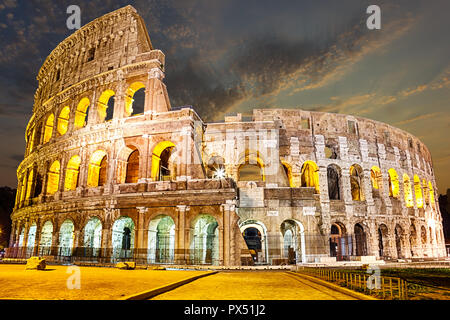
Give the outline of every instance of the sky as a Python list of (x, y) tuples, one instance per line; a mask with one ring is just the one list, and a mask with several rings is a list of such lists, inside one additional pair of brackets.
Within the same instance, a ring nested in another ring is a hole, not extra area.
[[(25, 146), (25, 128), (31, 116), (35, 91), (37, 87), (36, 75), (45, 59), (58, 44), (74, 31), (66, 28), (67, 6), (74, 4), (80, 6), (83, 25), (102, 15), (129, 4), (133, 5), (145, 20), (154, 48), (162, 50), (166, 56), (166, 82), (172, 106), (192, 105), (205, 122), (223, 120), (224, 115), (240, 112), (248, 115), (255, 108), (289, 108), (349, 114), (381, 121), (410, 132), (426, 144), (431, 151), (439, 193), (444, 193), (450, 186), (450, 153), (449, 143), (450, 105), (450, 18), (450, 0), (414, 1), (307, 0), (288, 1), (242, 0), (122, 1), (104, 0), (100, 1), (0, 0), (0, 125), (0, 185), (16, 187), (16, 169), (23, 157)], [(371, 3), (381, 7), (381, 30), (369, 30), (366, 25), (367, 15), (366, 10)]]

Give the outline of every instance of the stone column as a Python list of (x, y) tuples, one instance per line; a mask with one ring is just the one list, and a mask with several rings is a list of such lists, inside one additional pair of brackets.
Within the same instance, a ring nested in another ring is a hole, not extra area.
[(144, 224), (144, 218), (145, 214), (148, 210), (148, 208), (144, 207), (135, 207), (138, 211), (137, 228), (137, 238), (135, 242), (135, 257), (139, 260), (146, 260), (147, 256), (147, 244), (145, 244), (144, 237), (144, 231), (146, 230)]
[(235, 207), (234, 205), (229, 204), (225, 204), (221, 206), (221, 210), (223, 218), (223, 245), (222, 243), (224, 255), (223, 260), (223, 265), (225, 266), (229, 266), (230, 264), (230, 227), (231, 229), (230, 222), (230, 211), (234, 211)]
[(186, 236), (189, 231), (186, 227), (186, 212), (190, 210), (189, 206), (181, 205), (177, 206), (178, 216), (178, 226), (176, 226), (176, 230), (177, 246), (175, 250), (175, 262), (178, 264), (185, 264), (187, 259), (186, 254), (186, 248), (189, 248), (189, 244), (186, 241), (188, 237)]

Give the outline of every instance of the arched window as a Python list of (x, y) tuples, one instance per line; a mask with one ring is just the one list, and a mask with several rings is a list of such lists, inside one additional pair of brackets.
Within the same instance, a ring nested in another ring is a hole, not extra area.
[(30, 151), (33, 151), (35, 147), (40, 145), (41, 143), (42, 125), (42, 123), (39, 123), (36, 127), (33, 135), (31, 148)]
[(34, 190), (33, 197), (34, 198), (38, 197), (42, 192), (42, 178), (40, 174), (38, 173), (36, 173), (35, 186)]
[(26, 198), (27, 200), (31, 198), (32, 194), (32, 190), (34, 179), (34, 171), (32, 168), (29, 172), (27, 181), (27, 185)]
[(435, 206), (434, 190), (431, 181), (428, 184), (429, 190), (430, 202), (433, 207)]
[(48, 173), (47, 184), (47, 194), (51, 195), (57, 192), (59, 188), (60, 168), (60, 162), (58, 161), (54, 161), (50, 168)]
[(301, 187), (314, 187), (316, 193), (319, 193), (320, 189), (319, 184), (319, 169), (316, 163), (312, 161), (306, 161), (303, 165), (301, 171)]
[(399, 194), (399, 189), (400, 191), (398, 177), (396, 170), (391, 168), (391, 169), (388, 170), (389, 176), (389, 196), (391, 197), (398, 198)]
[(354, 228), (355, 246), (355, 255), (358, 256), (363, 256), (367, 255), (367, 249), (366, 234), (363, 227), (359, 224), (356, 224)]
[(107, 169), (107, 156), (105, 151), (101, 150), (98, 150), (92, 154), (89, 165), (88, 174), (88, 181), (87, 183), (88, 187), (95, 187), (102, 186), (106, 183)]
[(428, 185), (425, 179), (423, 179), (422, 181), (423, 195), (424, 193), (425, 202), (428, 206), (429, 203), (429, 198)]
[(125, 101), (125, 110), (126, 116), (136, 115), (144, 112), (145, 94), (145, 85), (140, 82), (135, 82), (130, 85), (126, 92)]
[(338, 166), (334, 165), (329, 165), (327, 169), (328, 191), (330, 201), (331, 200), (341, 200), (341, 170)]
[(169, 160), (175, 147), (173, 143), (169, 141), (159, 142), (155, 147), (153, 151), (152, 157), (151, 176), (154, 181), (158, 181), (169, 180), (175, 173), (170, 171), (170, 167)]
[(54, 116), (52, 113), (47, 119), (44, 132), (44, 138), (43, 142), (44, 144), (50, 141), (51, 138), (53, 133), (54, 117)]
[(62, 109), (58, 118), (57, 126), (57, 130), (60, 135), (64, 135), (68, 130), (68, 126), (70, 114), (70, 107), (67, 106)]
[(414, 187), (416, 202), (417, 207), (419, 208), (423, 208), (424, 203), (423, 202), (423, 197), (420, 179), (419, 178), (417, 175), (414, 175)]
[(103, 92), (100, 97), (98, 102), (98, 106), (97, 108), (98, 112), (99, 122), (107, 121), (112, 119), (113, 117), (114, 108), (115, 92), (112, 90), (107, 89)]
[(414, 204), (413, 203), (412, 191), (410, 179), (408, 175), (406, 174), (403, 175), (404, 190), (404, 194), (406, 207), (413, 207)]
[(294, 188), (295, 186), (293, 182), (292, 171), (292, 167), (288, 164), (284, 162), (281, 162), (281, 169), (283, 170), (282, 172), (284, 179), (289, 187)]
[(76, 155), (69, 160), (66, 171), (65, 180), (65, 185), (64, 187), (65, 191), (75, 190), (78, 187), (79, 183), (79, 169), (81, 161), (81, 160), (80, 156)]
[(380, 168), (376, 166), (373, 166), (371, 170), (371, 180), (372, 190), (372, 194), (374, 198), (380, 198), (381, 196), (380, 191), (382, 188), (382, 176)]
[(90, 100), (89, 99), (85, 97), (86, 98), (81, 99), (77, 107), (75, 115), (75, 120), (74, 125), (75, 123), (75, 128), (83, 128), (87, 123), (88, 113), (88, 109), (90, 104)]
[(132, 152), (128, 158), (127, 164), (126, 177), (125, 183), (137, 183), (139, 179), (139, 161), (140, 155), (138, 150), (137, 149)]
[(362, 191), (362, 168), (358, 165), (354, 165), (350, 167), (350, 180), (352, 199), (354, 201), (363, 201), (364, 199), (364, 195)]

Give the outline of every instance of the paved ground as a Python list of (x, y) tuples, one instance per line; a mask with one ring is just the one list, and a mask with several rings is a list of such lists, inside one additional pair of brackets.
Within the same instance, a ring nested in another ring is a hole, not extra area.
[(327, 288), (305, 279), (298, 279), (298, 278), (279, 271), (249, 271), (245, 272), (233, 271), (228, 272), (223, 272), (200, 279), (168, 292), (153, 298), (153, 300), (355, 300), (354, 298)]
[(80, 289), (68, 289), (67, 284), (67, 280), (72, 275), (67, 273), (68, 267), (64, 266), (47, 266), (47, 270), (43, 271), (29, 270), (25, 270), (25, 265), (0, 265), (0, 299), (55, 300), (102, 300), (119, 299), (122, 297), (152, 289), (193, 276), (204, 273), (203, 271), (162, 271), (140, 270), (122, 270), (110, 268), (80, 267)]

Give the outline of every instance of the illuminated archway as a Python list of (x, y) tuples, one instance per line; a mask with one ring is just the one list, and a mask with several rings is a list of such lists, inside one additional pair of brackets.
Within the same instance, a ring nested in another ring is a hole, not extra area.
[(95, 187), (102, 186), (106, 183), (107, 169), (107, 155), (105, 151), (101, 150), (96, 150), (93, 154), (90, 161), (88, 171), (88, 179), (87, 183), (88, 187)]
[(337, 165), (333, 164), (332, 164), (327, 167), (328, 192), (329, 198), (331, 200), (341, 200), (341, 170)]
[(284, 221), (281, 225), (281, 231), (283, 238), (283, 257), (288, 260), (288, 264), (295, 264), (306, 261), (305, 248), (305, 238), (304, 229), (303, 225), (299, 221), (289, 219)]
[(363, 172), (362, 168), (358, 165), (352, 165), (350, 168), (350, 180), (351, 190), (352, 200), (355, 201), (364, 201), (364, 194), (362, 190), (362, 186)]
[(282, 173), (284, 173), (285, 180), (286, 180), (289, 187), (294, 188), (295, 186), (293, 179), (292, 172), (292, 166), (288, 163), (284, 161), (281, 161), (281, 165)]
[(112, 118), (113, 112), (113, 110), (108, 110), (111, 103), (110, 103), (111, 98), (114, 99), (115, 93), (113, 90), (108, 89), (108, 90), (103, 91), (98, 101), (97, 109), (98, 113), (99, 121), (101, 122), (109, 120)]
[(391, 169), (388, 170), (389, 178), (389, 196), (391, 197), (398, 198), (400, 189), (399, 185), (398, 176), (396, 170), (391, 168)]
[(433, 186), (431, 182), (431, 180), (428, 184), (429, 190), (429, 196), (431, 205), (434, 207), (435, 205), (434, 191)]
[(87, 121), (88, 108), (90, 104), (90, 100), (89, 99), (85, 97), (86, 98), (81, 99), (77, 107), (75, 114), (75, 118), (74, 122), (75, 128), (82, 128), (86, 125)]
[(74, 155), (69, 161), (66, 169), (65, 180), (64, 190), (67, 191), (75, 190), (78, 187), (79, 183), (79, 170), (81, 162), (81, 157), (77, 155)]
[(169, 169), (169, 159), (175, 146), (176, 145), (169, 141), (164, 141), (157, 144), (153, 150), (152, 157), (151, 174), (151, 178), (155, 181), (159, 181), (171, 176), (171, 173)]
[(131, 258), (133, 255), (134, 244), (135, 232), (135, 225), (132, 219), (128, 217), (121, 217), (115, 221), (112, 230), (112, 234), (113, 260), (116, 260), (124, 258)]
[(419, 208), (423, 208), (424, 205), (423, 196), (420, 179), (417, 175), (414, 175), (414, 187), (416, 202), (417, 207)]
[(143, 83), (139, 82), (135, 82), (130, 85), (126, 92), (125, 101), (125, 110), (126, 116), (130, 116), (134, 114), (135, 112), (134, 107), (133, 109), (133, 104), (135, 101), (135, 96), (136, 92), (142, 89), (145, 89), (145, 85)]
[(148, 231), (148, 263), (174, 263), (175, 241), (175, 224), (173, 220), (170, 216), (164, 215), (159, 215), (150, 221)]
[(96, 217), (91, 217), (87, 223), (84, 229), (84, 256), (91, 257), (97, 257), (99, 254), (101, 246), (102, 232), (102, 224), (100, 220)]
[(201, 214), (192, 222), (190, 250), (190, 259), (195, 264), (210, 264), (217, 265), (219, 262), (219, 232), (218, 223), (215, 218), (210, 215)]
[(312, 161), (306, 161), (303, 165), (301, 169), (301, 187), (314, 187), (316, 193), (319, 193), (320, 189), (319, 184), (319, 169), (316, 163)]
[(51, 195), (57, 192), (59, 188), (60, 170), (60, 162), (58, 161), (54, 161), (50, 168), (48, 173), (47, 184), (47, 189), (46, 193), (50, 195)]
[(378, 198), (382, 195), (380, 195), (380, 191), (382, 188), (382, 175), (380, 167), (374, 166), (371, 169), (371, 181), (373, 197)]
[(60, 231), (59, 240), (58, 255), (61, 256), (71, 256), (72, 254), (73, 245), (74, 237), (74, 225), (72, 221), (70, 220), (65, 220), (61, 226)]
[(32, 255), (34, 250), (36, 238), (37, 225), (34, 222), (30, 227), (28, 232), (27, 245), (27, 257), (33, 256)]
[(65, 106), (61, 111), (58, 118), (57, 125), (57, 130), (60, 135), (64, 135), (68, 130), (69, 119), (70, 115), (70, 108), (69, 106)]
[(404, 195), (406, 207), (412, 207), (414, 206), (413, 201), (411, 184), (409, 176), (406, 174), (404, 174), (403, 177), (404, 191)]
[(54, 119), (54, 114), (50, 114), (46, 121), (44, 132), (43, 142), (44, 144), (50, 141), (51, 138), (53, 133)]
[(422, 182), (423, 194), (425, 199), (425, 203), (428, 205), (430, 202), (429, 203), (429, 198), (428, 185), (425, 179), (423, 179)]
[(140, 155), (138, 150), (137, 149), (133, 151), (132, 151), (128, 158), (127, 163), (127, 165), (125, 183), (137, 183), (139, 179), (139, 171)]
[(34, 181), (34, 169), (31, 169), (28, 174), (26, 194), (26, 197), (25, 197), (27, 200), (31, 198), (33, 194), (32, 193), (32, 189)]
[(47, 221), (43, 226), (41, 230), (40, 242), (39, 243), (39, 255), (42, 256), (50, 255), (52, 243), (53, 229), (53, 225), (51, 221)]

